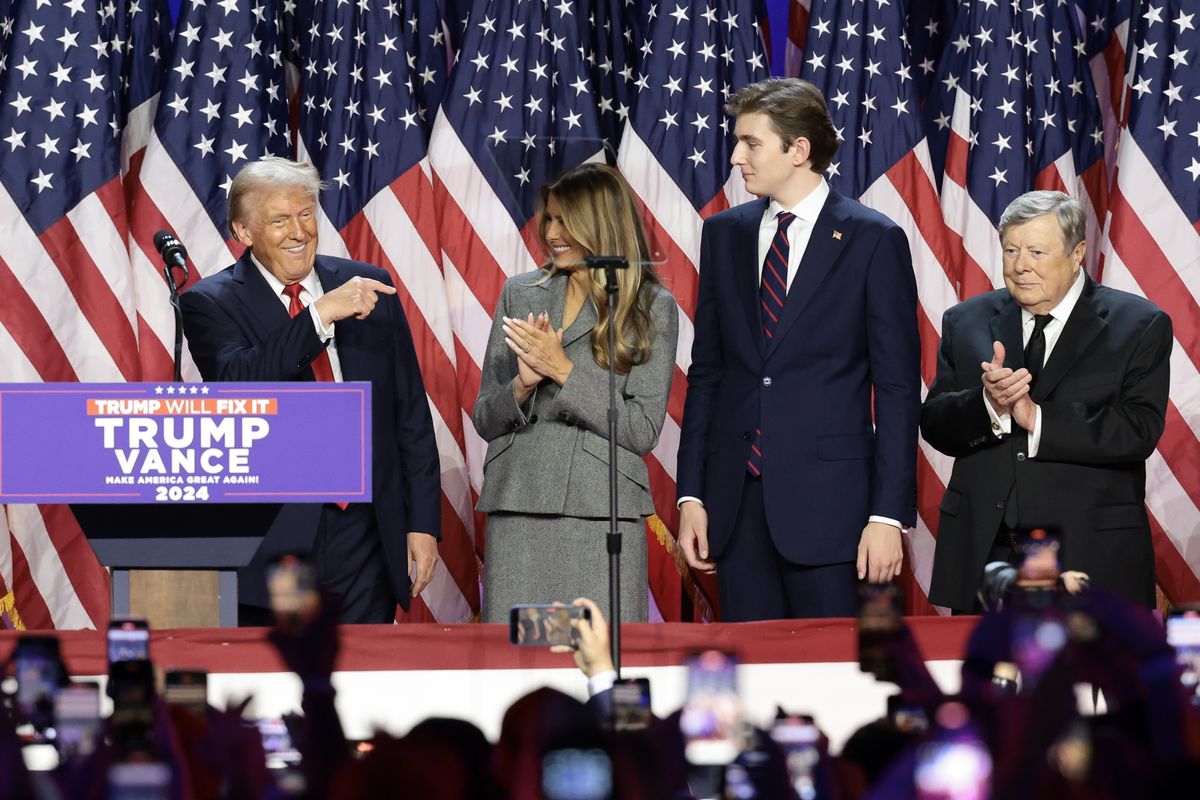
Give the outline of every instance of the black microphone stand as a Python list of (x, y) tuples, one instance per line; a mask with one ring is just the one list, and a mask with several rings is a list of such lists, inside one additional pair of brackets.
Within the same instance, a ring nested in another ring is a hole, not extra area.
[(622, 549), (622, 536), (618, 523), (617, 464), (617, 425), (619, 413), (617, 403), (615, 363), (615, 318), (617, 297), (619, 289), (616, 270), (628, 268), (628, 261), (625, 257), (589, 256), (585, 259), (589, 269), (601, 269), (605, 270), (608, 317), (609, 388), (608, 433), (609, 483), (609, 532), (607, 536), (607, 551), (609, 555), (610, 637), (612, 662), (619, 680), (621, 671), (620, 650), (621, 612), (620, 603), (620, 556)]
[(173, 309), (175, 326), (174, 339), (174, 369), (173, 382), (182, 382), (181, 363), (183, 340), (182, 315), (177, 284), (173, 276), (173, 268), (177, 267), (164, 257), (164, 265), (163, 270), (170, 292), (170, 301)]

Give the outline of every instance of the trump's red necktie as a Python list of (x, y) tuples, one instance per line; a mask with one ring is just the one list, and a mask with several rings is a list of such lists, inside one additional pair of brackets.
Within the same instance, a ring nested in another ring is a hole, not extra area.
[[(326, 350), (322, 350), (312, 361), (310, 365), (317, 381), (331, 382), (335, 380), (330, 359)], [(303, 288), (298, 282), (284, 286), (283, 294), (289, 298), (289, 305), (288, 310), (291, 317), (295, 317), (304, 311), (306, 307), (300, 300), (299, 296)]]

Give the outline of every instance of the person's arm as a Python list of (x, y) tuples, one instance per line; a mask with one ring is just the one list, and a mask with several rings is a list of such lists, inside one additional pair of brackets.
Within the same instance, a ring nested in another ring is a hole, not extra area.
[(1037, 460), (1090, 465), (1115, 464), (1143, 460), (1150, 456), (1164, 430), (1170, 371), (1169, 358), (1173, 343), (1171, 319), (1160, 311), (1144, 329), (1122, 376), (1120, 389), (1109, 404), (1096, 408), (1071, 400), (1042, 401), (1035, 408), (1042, 423)]
[(899, 227), (893, 226), (884, 231), (872, 256), (866, 290), (867, 339), (873, 395), (876, 433), (869, 505), (869, 514), (914, 526), (916, 519), (915, 501), (917, 436), (921, 405), (920, 344), (916, 314), (917, 292), (907, 237)]
[[(650, 316), (656, 328), (648, 361), (632, 367), (617, 397), (618, 404), (617, 445), (641, 456), (648, 454), (656, 444), (665, 420), (667, 404), (676, 366), (676, 350), (678, 334), (678, 308), (672, 295), (663, 288), (654, 299)], [(608, 438), (609, 379), (607, 370), (575, 368), (571, 372), (545, 413), (560, 416), (603, 437)]]
[(505, 343), (504, 318), (510, 314), (509, 292), (511, 287), (506, 283), (496, 308), (482, 365), (479, 392), (472, 411), (472, 421), (481, 438), (489, 442), (529, 423), (528, 406), (534, 390), (519, 386), (517, 359)]
[(690, 365), (687, 375), (687, 388), (677, 461), (677, 497), (704, 500), (704, 481), (707, 440), (711, 430), (717, 395), (724, 369), (721, 326), (718, 305), (713, 247), (714, 227), (707, 221), (702, 228), (698, 291), (694, 320), (694, 335)]
[(962, 365), (963, 372), (972, 376), (969, 380), (960, 378), (954, 350), (959, 336), (966, 335), (959, 329), (963, 323), (960, 305), (947, 310), (943, 315), (942, 334), (939, 346), (936, 377), (921, 408), (920, 427), (921, 434), (928, 443), (943, 454), (957, 458), (998, 445), (1003, 441), (992, 428), (992, 419), (988, 411), (981, 380), (978, 361), (972, 359), (970, 364)]
[(184, 327), (189, 349), (204, 379), (211, 381), (287, 381), (297, 379), (309, 366), (312, 360), (323, 351), (326, 345), (319, 336), (311, 316), (304, 313), (282, 323), (262, 342), (252, 342), (226, 308), (207, 292), (193, 289), (180, 295)]

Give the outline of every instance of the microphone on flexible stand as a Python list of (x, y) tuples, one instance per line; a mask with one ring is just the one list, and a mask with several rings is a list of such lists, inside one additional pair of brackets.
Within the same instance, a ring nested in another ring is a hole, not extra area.
[(167, 230), (160, 230), (153, 235), (153, 242), (164, 262), (164, 272), (170, 292), (170, 301), (174, 310), (175, 322), (174, 367), (174, 381), (178, 382), (182, 381), (181, 370), (182, 340), (183, 336), (182, 325), (182, 316), (179, 300), (178, 286), (174, 278), (173, 269), (182, 270), (184, 284), (188, 280), (187, 253), (182, 243), (173, 233)]

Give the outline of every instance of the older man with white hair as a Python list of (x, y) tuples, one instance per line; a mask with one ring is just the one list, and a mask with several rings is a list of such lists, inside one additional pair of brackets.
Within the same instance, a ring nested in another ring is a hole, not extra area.
[[(440, 468), (430, 413), (409, 327), (387, 272), (372, 265), (317, 254), (318, 197), (323, 184), (313, 166), (269, 156), (245, 166), (233, 179), (228, 198), (230, 230), (246, 249), (239, 261), (193, 286), (181, 296), (185, 330), (192, 355), (206, 381), (369, 381), (372, 385), (373, 503), (365, 504), (309, 506), (294, 514), (282, 541), (264, 541), (255, 565), (284, 550), (310, 551), (320, 582), (342, 600), (344, 622), (390, 622), (398, 601), (404, 608), (429, 582), (435, 569), (440, 521)], [(260, 570), (252, 569), (242, 582), (242, 597), (252, 605), (266, 604)], [(321, 420), (313, 420), (309, 438), (314, 469), (321, 461)]]
[(1085, 250), (1085, 215), (1077, 201), (1060, 192), (1034, 191), (1016, 198), (1003, 213), (1000, 225), (1005, 287), (964, 301), (944, 313), (937, 375), (922, 409), (921, 431), (930, 445), (956, 460), (942, 504), (929, 600), (959, 611), (976, 610), (976, 593), (987, 561), (1018, 561), (1017, 532), (1040, 526), (1061, 533), (1061, 567), (1088, 573), (1092, 582), (1152, 608), (1155, 600), (1154, 555), (1145, 507), (1146, 463), (1164, 429), (1172, 335), (1171, 318), (1143, 298), (1094, 283), (1082, 267)]

